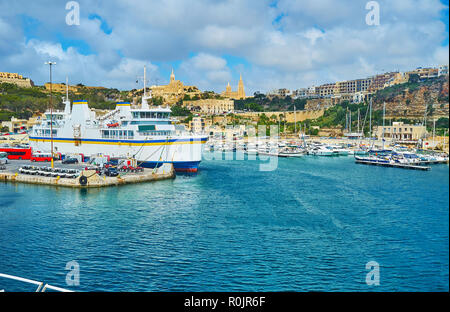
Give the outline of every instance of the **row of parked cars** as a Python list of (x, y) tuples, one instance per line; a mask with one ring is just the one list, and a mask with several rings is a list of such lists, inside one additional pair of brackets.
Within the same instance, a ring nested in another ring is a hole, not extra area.
[(49, 167), (42, 167), (30, 166), (26, 165), (19, 168), (19, 172), (23, 174), (36, 175), (51, 177), (72, 178), (76, 178), (79, 176), (80, 172), (79, 170), (75, 169), (53, 168)]
[(134, 173), (139, 172), (143, 172), (144, 169), (143, 168), (138, 166), (138, 167), (129, 166), (125, 165), (121, 165), (123, 166), (118, 166), (118, 170), (122, 172), (130, 172)]
[(128, 172), (132, 173), (143, 172), (144, 169), (141, 167), (136, 167), (124, 165), (116, 165), (111, 163), (107, 163), (102, 166), (88, 166), (83, 169), (88, 170), (94, 170), (100, 175), (105, 174), (103, 175), (110, 176), (118, 176), (120, 171), (121, 172)]

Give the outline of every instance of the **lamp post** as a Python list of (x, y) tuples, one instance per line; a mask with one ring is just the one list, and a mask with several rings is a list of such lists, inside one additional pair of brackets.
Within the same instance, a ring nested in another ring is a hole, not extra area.
[(51, 119), (50, 126), (51, 148), (51, 167), (54, 168), (53, 155), (53, 114), (52, 95), (52, 65), (56, 65), (56, 62), (49, 61), (45, 63), (45, 65), (49, 65), (50, 83), (50, 115)]

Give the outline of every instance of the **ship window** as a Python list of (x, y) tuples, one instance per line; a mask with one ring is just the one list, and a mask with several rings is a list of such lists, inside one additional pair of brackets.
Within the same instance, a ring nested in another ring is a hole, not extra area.
[(135, 119), (139, 118), (139, 113), (137, 112), (133, 112), (133, 118), (137, 118)]
[(129, 130), (128, 133), (128, 138), (133, 138), (134, 134), (132, 133), (134, 132)]

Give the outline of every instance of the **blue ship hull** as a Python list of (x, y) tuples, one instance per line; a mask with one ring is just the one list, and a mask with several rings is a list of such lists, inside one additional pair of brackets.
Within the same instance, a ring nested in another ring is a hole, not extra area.
[[(160, 162), (148, 161), (142, 162), (142, 163), (138, 161), (138, 165), (145, 168), (152, 168), (158, 167), (158, 168), (164, 163), (173, 163), (174, 168), (176, 172), (197, 172), (198, 170), (199, 165), (200, 161), (189, 161), (183, 162), (179, 161), (167, 162)], [(115, 164), (117, 164), (117, 159), (111, 159), (110, 161)]]
[[(173, 163), (174, 168), (176, 172), (197, 172), (198, 170), (199, 165), (200, 161), (182, 162), (175, 161), (173, 162), (165, 162), (168, 163)], [(163, 162), (145, 162), (141, 164), (141, 167), (148, 168), (155, 168), (155, 166), (161, 167), (162, 163)]]

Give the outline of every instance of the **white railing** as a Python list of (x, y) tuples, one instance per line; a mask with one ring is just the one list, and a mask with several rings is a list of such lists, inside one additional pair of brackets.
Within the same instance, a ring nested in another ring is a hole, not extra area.
[[(48, 289), (57, 291), (62, 292), (73, 292), (73, 291), (66, 289), (54, 286), (48, 284), (44, 284), (44, 282), (41, 282), (29, 279), (19, 277), (11, 275), (0, 273), (0, 277), (7, 278), (5, 279), (10, 279), (30, 284), (37, 285), (35, 292), (45, 292), (47, 288)], [(6, 290), (2, 289), (1, 288), (0, 292), (4, 292)]]

